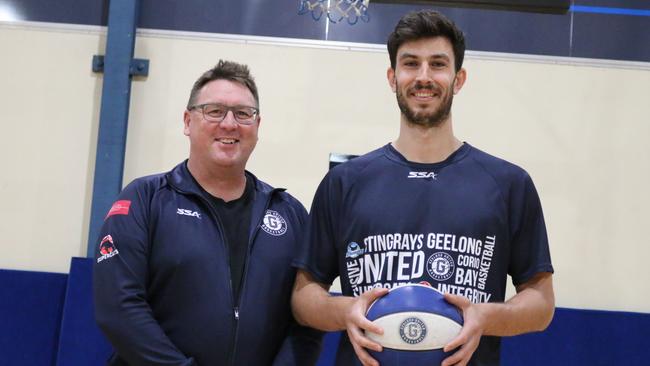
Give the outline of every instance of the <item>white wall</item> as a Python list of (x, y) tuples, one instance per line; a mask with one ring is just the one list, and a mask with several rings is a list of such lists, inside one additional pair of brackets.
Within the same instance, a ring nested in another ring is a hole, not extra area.
[[(636, 69), (605, 68), (579, 64), (554, 64), (543, 58), (522, 61), (517, 58), (493, 60), (472, 52), (465, 63), (470, 79), (455, 100), (454, 119), (456, 135), (477, 147), (521, 165), (529, 171), (537, 185), (545, 211), (555, 269), (557, 302), (558, 306), (650, 312), (650, 274), (645, 265), (650, 249), (645, 227), (649, 221), (650, 194), (645, 186), (650, 176), (650, 147), (646, 140), (650, 134), (650, 64)], [(387, 54), (373, 45), (361, 50), (321, 48), (317, 44), (283, 45), (277, 39), (239, 38), (238, 42), (212, 36), (144, 31), (137, 40), (136, 57), (151, 59), (149, 77), (133, 82), (125, 168), (125, 183), (140, 175), (168, 170), (187, 156), (188, 144), (182, 133), (182, 113), (193, 81), (221, 58), (249, 64), (260, 88), (262, 122), (259, 144), (248, 166), (257, 176), (275, 185), (286, 187), (307, 206), (327, 167), (329, 152), (361, 154), (391, 141), (397, 133), (398, 114), (394, 98), (385, 80)], [(0, 67), (3, 71), (0, 87), (0, 119), (4, 126), (0, 139), (2, 174), (0, 178), (0, 268), (67, 272), (70, 256), (85, 256), (102, 77), (90, 72), (91, 55), (103, 53), (103, 37), (96, 28), (56, 28), (0, 24)]]

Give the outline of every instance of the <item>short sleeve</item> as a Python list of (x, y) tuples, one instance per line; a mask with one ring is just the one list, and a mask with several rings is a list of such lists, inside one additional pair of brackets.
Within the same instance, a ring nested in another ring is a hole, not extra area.
[(319, 185), (313, 201), (309, 215), (304, 238), (306, 242), (301, 248), (297, 257), (294, 261), (294, 266), (308, 272), (314, 276), (317, 281), (326, 284), (331, 284), (339, 274), (338, 261), (338, 253), (336, 248), (337, 230), (335, 219), (338, 215), (337, 205), (340, 200), (340, 184), (336, 184), (335, 180), (330, 171)]
[(511, 276), (515, 286), (519, 285), (528, 281), (536, 274), (542, 272), (553, 272), (545, 222), (540, 200), (536, 189), (530, 176), (524, 172), (523, 176), (515, 182), (511, 188), (510, 196), (509, 215), (511, 246), (511, 252), (508, 272)]

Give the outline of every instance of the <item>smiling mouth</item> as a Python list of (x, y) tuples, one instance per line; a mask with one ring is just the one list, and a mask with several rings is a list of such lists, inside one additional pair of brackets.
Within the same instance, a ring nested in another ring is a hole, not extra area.
[(410, 95), (411, 95), (417, 98), (424, 98), (428, 99), (436, 97), (440, 95), (437, 91), (432, 88), (427, 88), (415, 87), (413, 91), (412, 89)]
[(425, 92), (419, 91), (421, 92), (416, 92), (412, 94), (415, 96), (421, 98), (430, 98), (434, 97), (435, 94), (432, 92)]
[(230, 138), (217, 138), (216, 141), (221, 142), (219, 143), (230, 145), (238, 143), (239, 141), (238, 139)]

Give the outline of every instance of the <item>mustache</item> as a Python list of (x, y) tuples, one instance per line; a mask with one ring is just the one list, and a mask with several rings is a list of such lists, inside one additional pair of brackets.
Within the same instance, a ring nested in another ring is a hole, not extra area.
[(417, 84), (415, 85), (409, 89), (409, 91), (413, 91), (426, 90), (432, 91), (437, 93), (441, 93), (442, 92), (441, 89), (432, 84)]

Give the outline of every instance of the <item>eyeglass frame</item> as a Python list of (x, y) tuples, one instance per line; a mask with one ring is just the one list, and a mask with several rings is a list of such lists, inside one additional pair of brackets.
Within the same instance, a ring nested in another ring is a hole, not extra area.
[[(242, 105), (229, 106), (224, 104), (216, 103), (204, 103), (202, 104), (198, 104), (187, 107), (187, 110), (190, 111), (199, 109), (204, 119), (209, 122), (214, 123), (221, 123), (225, 119), (229, 112), (232, 112), (233, 118), (236, 123), (240, 125), (250, 126), (254, 124), (258, 120), (259, 116), (259, 109), (255, 107), (248, 106)], [(205, 112), (205, 107), (210, 105), (224, 107), (226, 110), (226, 112), (221, 120), (217, 120), (211, 117), (207, 119)], [(250, 121), (245, 121), (243, 122), (238, 119), (234, 111), (238, 108), (249, 108), (253, 110), (253, 117)]]

